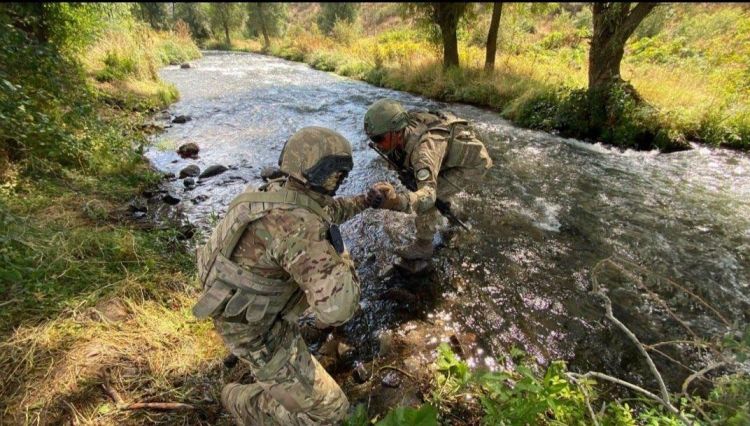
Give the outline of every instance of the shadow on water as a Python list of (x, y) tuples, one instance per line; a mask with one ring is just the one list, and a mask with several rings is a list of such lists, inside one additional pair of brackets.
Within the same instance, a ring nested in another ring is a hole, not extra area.
[[(209, 52), (191, 68), (166, 67), (161, 76), (176, 85), (183, 98), (170, 109), (171, 113), (192, 115), (193, 121), (174, 125), (157, 139), (147, 155), (160, 170), (176, 173), (191, 163), (203, 169), (215, 163), (230, 167), (225, 174), (200, 181), (195, 189), (185, 189), (178, 179), (173, 185), (185, 213), (201, 229), (209, 231), (212, 218), (222, 215), (232, 198), (248, 184), (260, 184), (260, 169), (275, 164), (285, 139), (301, 127), (315, 125), (333, 128), (352, 141), (356, 166), (340, 191), (344, 195), (358, 194), (380, 179), (396, 182), (396, 177), (367, 145), (361, 122), (368, 105), (385, 96), (402, 101), (409, 108), (446, 107), (471, 120), (488, 136), (488, 146), (495, 165), (483, 182), (460, 195), (460, 205), (476, 230), (457, 234), (437, 255), (434, 273), (422, 278), (404, 277), (392, 270), (393, 248), (409, 240), (413, 233), (413, 216), (369, 210), (341, 228), (362, 280), (362, 311), (340, 331), (365, 359), (377, 352), (377, 334), (414, 320), (430, 322), (439, 315), (446, 328), (477, 335), (476, 353), (467, 355), (473, 364), (489, 366), (513, 345), (523, 348), (541, 363), (558, 358), (569, 360), (575, 370), (596, 369), (621, 375), (641, 367), (637, 354), (621, 334), (603, 321), (601, 306), (589, 295), (592, 268), (603, 258), (621, 258), (680, 283), (736, 322), (746, 323), (750, 317), (750, 159), (743, 153), (704, 148), (666, 155), (618, 150), (513, 127), (493, 112), (465, 105), (441, 103), (316, 71), (305, 65), (259, 55)], [(713, 314), (663, 282), (649, 284), (650, 293), (619, 274), (607, 273), (600, 279), (614, 301), (615, 313), (647, 343), (683, 337), (685, 332), (668, 313), (674, 311), (703, 337), (722, 329)], [(201, 148), (198, 160), (182, 159), (174, 152), (178, 145), (195, 141)], [(673, 386), (687, 372), (658, 358)]]

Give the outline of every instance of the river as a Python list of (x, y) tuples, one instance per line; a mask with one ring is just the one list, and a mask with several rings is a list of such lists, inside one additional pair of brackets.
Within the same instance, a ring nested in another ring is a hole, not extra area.
[[(696, 146), (692, 150), (668, 154), (620, 150), (515, 127), (492, 111), (461, 104), (447, 104), (310, 69), (307, 65), (255, 54), (207, 52), (188, 69), (171, 66), (160, 71), (162, 78), (176, 85), (182, 98), (169, 109), (173, 115), (190, 115), (193, 120), (172, 126), (158, 136), (146, 155), (159, 170), (176, 173), (189, 164), (227, 166), (231, 169), (187, 191), (179, 179), (170, 183), (182, 201), (179, 205), (192, 222), (205, 231), (223, 214), (232, 198), (248, 184), (261, 184), (260, 169), (275, 164), (285, 140), (299, 128), (313, 125), (333, 128), (353, 144), (355, 166), (338, 194), (355, 195), (381, 179), (397, 182), (396, 176), (369, 147), (361, 125), (368, 105), (384, 96), (398, 100), (408, 108), (446, 108), (474, 122), (485, 134), (494, 166), (484, 181), (460, 195), (461, 205), (474, 229), (460, 233), (437, 252), (434, 272), (419, 278), (406, 276), (392, 269), (392, 248), (411, 238), (413, 217), (403, 214), (369, 210), (341, 228), (362, 280), (362, 312), (340, 331), (357, 346), (360, 358), (371, 358), (378, 345), (378, 334), (416, 320), (441, 325), (447, 330), (472, 338), (467, 357), (473, 365), (495, 367), (495, 359), (516, 345), (542, 364), (561, 357), (577, 370), (600, 369), (637, 379), (633, 346), (604, 320), (599, 302), (589, 294), (592, 268), (606, 257), (634, 272), (630, 278), (606, 268), (599, 279), (615, 305), (615, 313), (646, 343), (685, 337), (685, 329), (670, 315), (670, 311), (703, 338), (726, 329), (718, 315), (685, 293), (687, 288), (713, 307), (728, 321), (747, 324), (750, 314), (750, 157), (740, 152)], [(202, 147), (198, 160), (180, 159), (174, 149), (189, 141)], [(672, 386), (686, 371), (656, 356), (659, 365), (669, 370)], [(687, 364), (701, 359), (701, 353), (693, 353)], [(656, 275), (636, 272), (634, 264)], [(635, 286), (633, 277), (642, 278), (644, 286)]]

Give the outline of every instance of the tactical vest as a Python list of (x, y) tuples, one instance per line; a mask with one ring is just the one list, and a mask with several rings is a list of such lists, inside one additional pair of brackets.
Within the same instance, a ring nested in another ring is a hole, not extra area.
[(309, 210), (330, 225), (331, 219), (327, 212), (311, 198), (301, 193), (289, 190), (283, 190), (272, 192), (257, 192), (249, 188), (233, 200), (225, 216), (219, 223), (206, 243), (198, 249), (197, 256), (198, 276), (204, 288), (204, 294), (193, 308), (193, 313), (197, 318), (218, 317), (228, 321), (270, 326), (276, 318), (288, 308), (293, 307), (302, 296), (297, 285), (291, 277), (287, 279), (273, 279), (258, 275), (230, 260), (236, 245), (249, 225), (265, 216), (272, 209), (292, 209), (301, 207)]
[[(427, 131), (438, 130), (447, 131), (450, 135), (447, 141), (446, 155), (442, 163), (441, 170), (458, 167), (473, 168), (481, 166), (484, 162), (482, 158), (484, 146), (477, 132), (467, 121), (456, 116), (451, 112), (439, 110), (432, 110), (427, 113), (418, 111), (410, 111), (408, 115), (418, 123), (417, 131), (418, 139), (422, 138)], [(410, 168), (410, 161), (412, 154), (419, 144), (415, 144), (406, 157), (405, 166)]]

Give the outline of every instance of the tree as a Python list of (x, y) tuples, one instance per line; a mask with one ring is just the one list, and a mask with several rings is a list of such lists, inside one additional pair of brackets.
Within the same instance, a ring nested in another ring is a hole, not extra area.
[(642, 21), (657, 4), (642, 2), (631, 8), (631, 3), (593, 3), (593, 32), (589, 56), (589, 69), (588, 76), (590, 92), (605, 91), (605, 93), (612, 84), (623, 83), (620, 72), (620, 67), (624, 52), (625, 43)]
[(491, 72), (494, 68), (497, 46), (497, 38), (503, 3), (501, 2), (495, 2), (493, 6), (492, 16), (487, 38), (486, 50), (485, 72)]
[(168, 14), (167, 3), (147, 2), (137, 3), (137, 13), (135, 13), (139, 18), (145, 22), (149, 23), (150, 26), (155, 29), (164, 29), (168, 27)]
[(215, 34), (223, 32), (225, 36), (225, 41), (227, 45), (231, 45), (230, 32), (239, 28), (242, 24), (244, 20), (244, 10), (239, 3), (209, 3), (209, 14), (212, 31)]
[(188, 26), (193, 37), (197, 40), (207, 40), (210, 36), (209, 19), (205, 4), (204, 3), (179, 3), (176, 5), (175, 18), (184, 21)]
[(457, 41), (457, 29), (460, 21), (466, 12), (470, 10), (470, 5), (467, 3), (411, 3), (407, 6), (406, 11), (415, 14), (422, 15), (423, 22), (426, 20), (430, 25), (438, 27), (443, 48), (443, 68), (459, 67), (459, 61)]
[(270, 48), (270, 37), (279, 36), (283, 34), (285, 27), (288, 10), (287, 5), (283, 3), (248, 3), (247, 8), (248, 17), (246, 23), (248, 36), (255, 37), (262, 35), (264, 38), (264, 49)]
[(336, 22), (340, 20), (344, 20), (350, 23), (354, 21), (356, 18), (359, 7), (359, 3), (321, 3), (321, 8), (317, 18), (318, 27), (326, 34), (330, 34)]

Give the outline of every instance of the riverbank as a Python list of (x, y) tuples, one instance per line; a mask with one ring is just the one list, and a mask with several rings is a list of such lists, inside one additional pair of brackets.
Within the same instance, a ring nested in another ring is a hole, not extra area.
[[(486, 34), (486, 11), (477, 18), (475, 26), (460, 29), (463, 38), (459, 42), (460, 69), (443, 72), (439, 48), (429, 41), (428, 34), (398, 16), (397, 9), (369, 5), (361, 20), (351, 24), (338, 23), (330, 36), (321, 34), (314, 22), (314, 6), (294, 17), (284, 37), (273, 41), (268, 49), (257, 39), (236, 39), (230, 47), (222, 43), (209, 43), (208, 47), (268, 54), (308, 64), (314, 68), (365, 81), (374, 85), (414, 93), (442, 101), (467, 103), (490, 108), (519, 126), (558, 133), (564, 136), (607, 143), (623, 148), (673, 150), (686, 149), (688, 141), (745, 150), (750, 149), (750, 109), (747, 78), (732, 52), (746, 51), (750, 18), (744, 8), (680, 5), (654, 12), (629, 44), (623, 64), (623, 77), (631, 83), (646, 102), (638, 105), (624, 91), (610, 107), (610, 126), (597, 135), (588, 126), (586, 84), (587, 38), (590, 34), (590, 9), (585, 7), (575, 14), (564, 10), (550, 18), (537, 18), (509, 7), (504, 13), (496, 68), (490, 75), (483, 71), (484, 52), (482, 34)], [(382, 21), (391, 23), (381, 28), (375, 25)], [(699, 34), (690, 29), (701, 27)]]
[[(104, 29), (96, 41), (75, 54), (36, 46), (32, 43), (15, 44), (25, 36), (19, 32), (4, 32), (3, 63), (19, 72), (2, 76), (5, 89), (12, 89), (10, 100), (24, 106), (28, 117), (4, 107), (5, 140), (1, 150), (0, 234), (0, 370), (0, 424), (142, 424), (156, 421), (185, 422), (195, 417), (193, 410), (173, 413), (121, 409), (127, 403), (216, 400), (220, 389), (220, 362), (224, 348), (209, 324), (194, 321), (190, 309), (199, 291), (194, 282), (194, 260), (188, 246), (191, 231), (180, 220), (179, 214), (168, 212), (156, 191), (163, 177), (141, 155), (149, 133), (160, 130), (149, 124), (151, 116), (179, 98), (175, 87), (159, 79), (156, 70), (169, 63), (179, 63), (201, 56), (189, 37), (173, 32), (156, 32), (128, 20)], [(154, 201), (140, 206), (133, 201), (151, 194)]]

